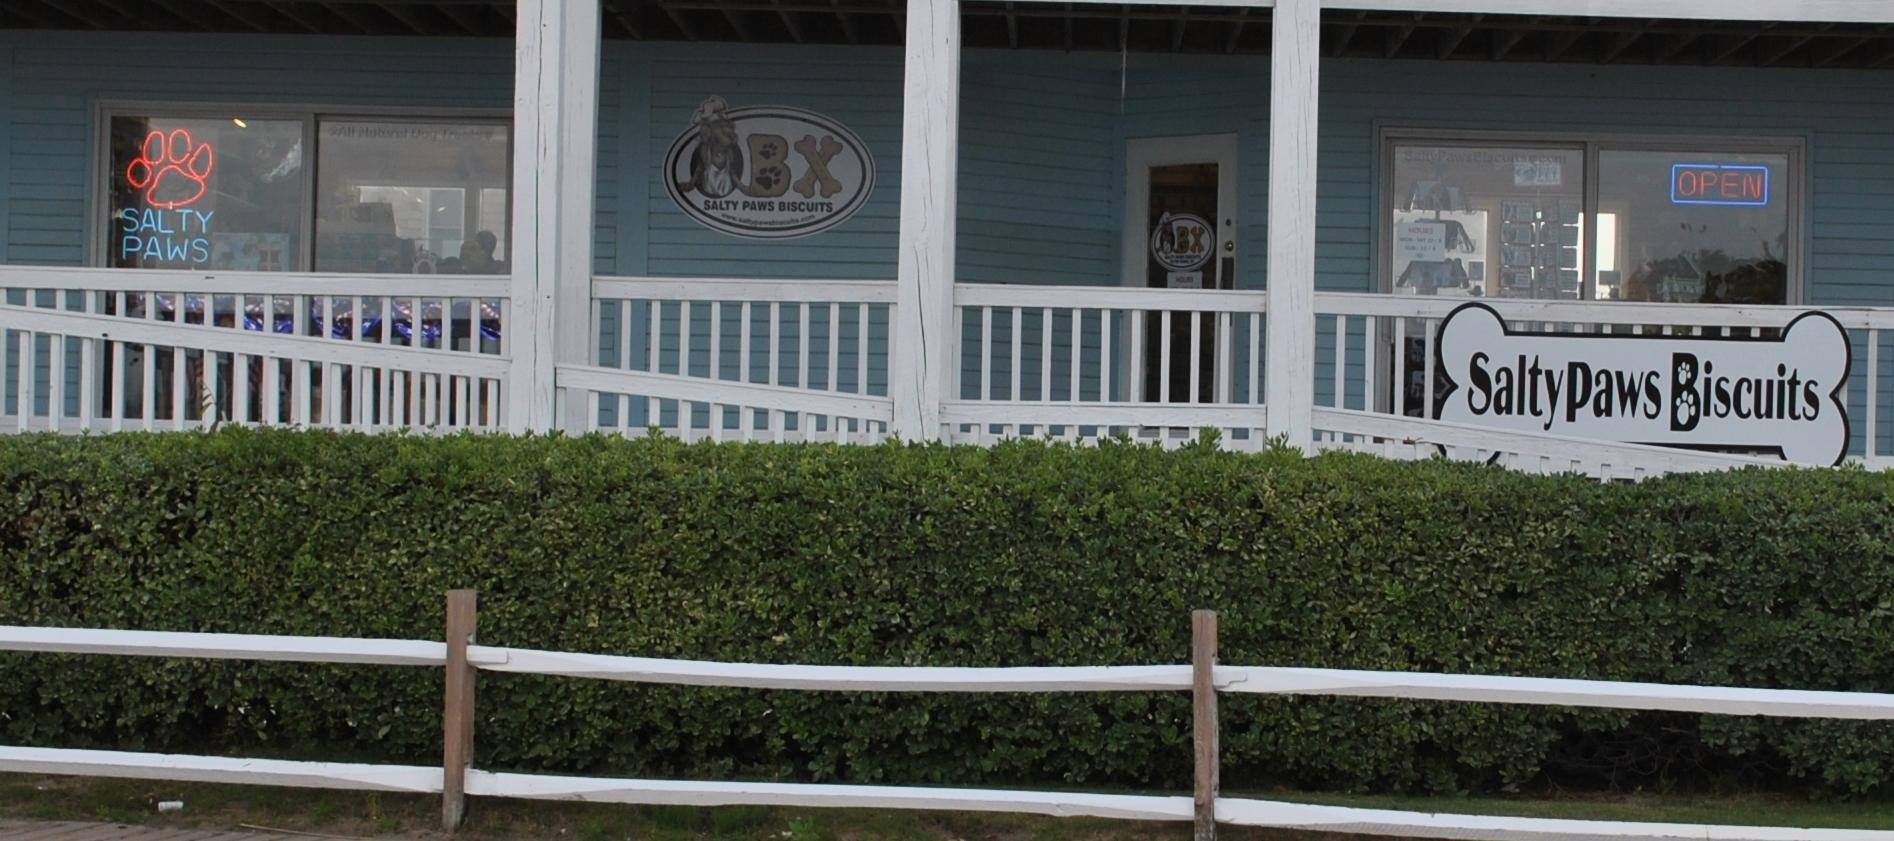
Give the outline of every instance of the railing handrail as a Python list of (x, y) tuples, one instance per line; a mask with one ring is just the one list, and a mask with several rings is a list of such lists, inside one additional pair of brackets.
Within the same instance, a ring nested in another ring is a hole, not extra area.
[(58, 309), (0, 304), (0, 328), (35, 334), (47, 334), (140, 344), (183, 347), (193, 350), (289, 358), (313, 362), (380, 367), (411, 365), (427, 367), (427, 373), (492, 378), (506, 376), (510, 362), (502, 354), (472, 353), (361, 341), (335, 341), (320, 337), (289, 335), (181, 322), (138, 319)]
[(1623, 324), (1678, 326), (1780, 328), (1799, 315), (1814, 310), (1826, 311), (1849, 329), (1894, 329), (1894, 308), (1806, 305), (1689, 304), (1611, 301), (1585, 301), (1424, 296), (1375, 293), (1316, 292), (1316, 316), (1350, 315), (1387, 317), (1442, 318), (1466, 303), (1480, 303), (1494, 308), (1506, 321)]
[(863, 304), (894, 305), (897, 288), (894, 280), (757, 279), (674, 277), (644, 277), (597, 275), (592, 280), (592, 299), (597, 300), (641, 299), (667, 301), (796, 303), (820, 306), (827, 304)]
[(971, 283), (959, 283), (954, 286), (954, 302), (957, 307), (1040, 308), (1092, 310), (1118, 309), (1252, 313), (1265, 312), (1267, 294), (1260, 290), (1230, 290), (1087, 286), (1083, 287)]
[(492, 275), (331, 273), (325, 272), (207, 271), (18, 265), (0, 265), (0, 288), (96, 292), (172, 293), (259, 296), (341, 297), (454, 298), (506, 299), (511, 294), (509, 277)]

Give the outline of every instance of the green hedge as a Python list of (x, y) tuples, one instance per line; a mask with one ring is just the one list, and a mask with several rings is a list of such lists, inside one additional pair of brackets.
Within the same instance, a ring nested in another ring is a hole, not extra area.
[[(1370, 458), (1012, 444), (996, 448), (701, 445), (597, 439), (405, 438), (234, 431), (208, 435), (0, 439), (0, 623), (439, 639), (444, 589), (478, 588), (482, 642), (523, 647), (762, 662), (987, 666), (1172, 663), (1187, 660), (1190, 609), (1221, 610), (1224, 662), (1582, 677), (1851, 690), (1894, 690), (1894, 478), (1852, 470), (1751, 472), (1610, 485), (1446, 463), (1396, 464)], [(1188, 787), (1188, 699), (1182, 694), (995, 696), (846, 695), (677, 688), (485, 674), (480, 680), (478, 754), (482, 766), (707, 778)], [(1877, 725), (1427, 703), (1225, 696), (1226, 784), (1435, 791), (1511, 788), (1548, 779), (1598, 784), (1743, 783), (1850, 793), (1883, 788), (1894, 773), (1894, 727)], [(438, 761), (438, 670), (9, 654), (0, 658), (0, 740), (11, 744)]]

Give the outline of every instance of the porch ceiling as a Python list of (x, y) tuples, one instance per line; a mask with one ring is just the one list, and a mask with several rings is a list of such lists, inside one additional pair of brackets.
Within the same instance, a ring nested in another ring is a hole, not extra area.
[[(1871, 68), (1894, 68), (1894, 26), (1780, 22), (1733, 22), (1356, 11), (1325, 12), (1322, 49), (1327, 56), (1537, 62)], [(46, 30), (192, 31), (375, 35), (511, 37), (515, 4), (506, 0), (0, 0), (0, 28)], [(1156, 52), (1263, 54), (1269, 47), (1269, 11), (1230, 7), (1147, 6), (966, 0), (963, 4), (964, 38), (969, 47)], [(893, 45), (901, 42), (905, 0), (603, 0), (606, 38), (620, 39)]]

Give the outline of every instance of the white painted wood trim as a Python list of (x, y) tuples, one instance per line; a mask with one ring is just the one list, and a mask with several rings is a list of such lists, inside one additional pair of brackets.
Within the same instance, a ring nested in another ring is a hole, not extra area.
[(1588, 680), (1303, 668), (1220, 666), (1214, 671), (1219, 691), (1255, 694), (1296, 694), (1584, 707), (1630, 710), (1656, 710), (1742, 716), (1876, 720), (1894, 719), (1894, 694), (1877, 693), (1744, 688)]
[(1215, 808), (1217, 821), (1234, 825), (1293, 829), (1344, 834), (1396, 836), (1402, 838), (1491, 839), (1498, 841), (1624, 841), (1628, 839), (1693, 839), (1697, 841), (1894, 841), (1894, 831), (1871, 830), (1764, 827), (1485, 816), (1395, 811), (1219, 797)]
[(510, 293), (510, 281), (504, 277), (473, 275), (384, 275), (234, 271), (198, 272), (194, 271), (0, 265), (0, 288), (144, 292), (231, 295), (285, 295), (353, 297), (506, 298)]
[(393, 368), (485, 378), (501, 378), (508, 373), (508, 360), (498, 355), (436, 350), (253, 331), (13, 305), (0, 305), (0, 329), (242, 354), (381, 368)]
[(731, 301), (746, 302), (873, 304), (893, 305), (896, 301), (897, 287), (895, 281), (823, 280), (763, 280), (708, 278), (649, 278), (600, 276), (593, 280), (593, 297), (606, 300), (629, 299), (675, 301)]
[[(1326, 8), (1352, 10), (1519, 15), (1558, 15), (1562, 16), (1750, 21), (1894, 23), (1894, 8), (1884, 0), (1322, 0)], [(1275, 0), (1152, 0), (1146, 5), (1269, 8), (1279, 5)], [(1081, 3), (1120, 5), (1112, 0), (1074, 0)], [(1067, 0), (1020, 0), (1020, 2), (1063, 2)]]
[(1593, 17), (1810, 22), (1894, 23), (1894, 5), (1884, 0), (1323, 0), (1324, 7), (1337, 9), (1513, 15), (1549, 15)]
[(1210, 261), (1218, 263), (1225, 255), (1224, 242), (1235, 242), (1240, 230), (1237, 208), (1239, 142), (1235, 133), (1165, 137), (1128, 138), (1125, 150), (1125, 201), (1121, 236), (1120, 281), (1123, 288), (1146, 289), (1150, 232), (1148, 226), (1149, 168), (1162, 165), (1212, 162), (1219, 164), (1218, 219), (1210, 220), (1216, 236)]
[(560, 389), (637, 395), (662, 399), (838, 416), (888, 423), (894, 415), (891, 399), (845, 393), (821, 391), (804, 388), (611, 368), (561, 365), (557, 370)]
[(1014, 667), (1007, 668), (887, 667), (756, 664), (649, 658), (477, 646), (470, 648), (470, 657), (477, 649), (482, 668), (491, 671), (668, 684), (740, 688), (833, 691), (972, 692), (1101, 692), (1179, 690), (1191, 687), (1190, 666)]
[(957, 285), (954, 296), (956, 305), (962, 307), (1028, 308), (1142, 310), (1166, 310), (1251, 313), (1267, 307), (1266, 292), (1245, 290), (1205, 290), (1105, 287), (1069, 287), (966, 283)]
[(3, 651), (277, 661), (422, 666), (442, 666), (445, 662), (445, 643), (391, 639), (349, 638), (126, 630), (0, 626), (0, 647)]
[(580, 364), (591, 361), (589, 323), (600, 40), (599, 3), (594, 0), (518, 0), (517, 11), (514, 117), (514, 235), (512, 241), (512, 305), (508, 341), (514, 368), (508, 402), (507, 428), (514, 432), (543, 431), (581, 421), (582, 407), (574, 407), (567, 418), (556, 417), (555, 366), (560, 363)]
[(470, 771), (467, 778), (468, 795), (632, 804), (713, 806), (760, 805), (835, 808), (950, 810), (1034, 814), (1061, 817), (1084, 816), (1146, 821), (1191, 819), (1190, 797), (1028, 792), (970, 789), (775, 783), (719, 782), (592, 778)]
[[(1849, 329), (1887, 329), (1894, 326), (1894, 308), (1773, 305), (1735, 305), (1602, 302), (1483, 298), (1476, 301), (1493, 308), (1507, 321), (1520, 321), (1589, 324), (1648, 324), (1678, 326), (1753, 327), (1782, 327), (1798, 316), (1814, 309), (1830, 314)], [(1366, 293), (1316, 293), (1317, 313), (1375, 316), (1441, 318), (1474, 299)]]
[(933, 441), (942, 437), (941, 408), (951, 381), (950, 371), (959, 364), (952, 309), (955, 266), (960, 37), (958, 0), (908, 0), (897, 277), (898, 290), (891, 334), (889, 379), (895, 414), (890, 431), (906, 441)]
[(1262, 428), (1265, 420), (1262, 407), (1251, 404), (1183, 404), (1072, 402), (950, 401), (944, 414), (945, 421), (953, 425), (969, 424), (1097, 426)]
[(1316, 231), (1317, 165), (1321, 0), (1278, 0), (1272, 19), (1271, 92), (1270, 101), (1266, 289), (1267, 295), (1265, 396), (1269, 436), (1286, 438), (1290, 445), (1307, 450), (1313, 446), (1314, 372), (1316, 368), (1314, 289)]

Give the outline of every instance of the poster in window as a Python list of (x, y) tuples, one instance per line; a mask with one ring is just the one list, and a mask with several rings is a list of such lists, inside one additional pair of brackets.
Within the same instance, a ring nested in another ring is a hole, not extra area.
[[(1481, 296), (1486, 294), (1484, 265), (1491, 259), (1487, 224), (1488, 214), (1484, 211), (1399, 210), (1394, 212), (1392, 262), (1395, 292), (1405, 294), (1461, 296)], [(1472, 268), (1476, 265), (1481, 268), (1477, 277)]]

